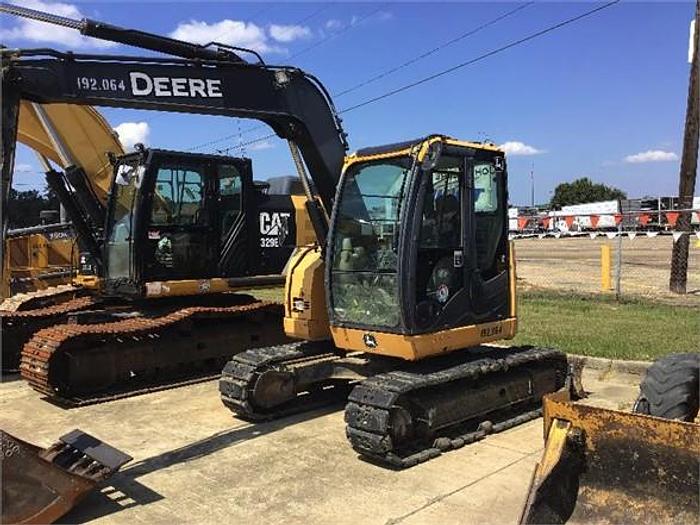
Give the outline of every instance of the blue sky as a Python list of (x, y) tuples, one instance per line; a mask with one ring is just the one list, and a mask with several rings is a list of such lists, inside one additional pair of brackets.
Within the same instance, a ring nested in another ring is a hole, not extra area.
[[(509, 145), (510, 191), (512, 203), (529, 203), (530, 171), (534, 163), (537, 202), (547, 201), (556, 184), (582, 176), (620, 187), (632, 197), (676, 194), (687, 92), (689, 24), (694, 12), (694, 2), (622, 2), (577, 23), (400, 94), (343, 115), (351, 149), (412, 138), (435, 132)], [(75, 4), (30, 0), (20, 3), (70, 16), (80, 15), (157, 33), (247, 45), (260, 50), (268, 63), (297, 65), (319, 77), (333, 95), (413, 58), (524, 4), (503, 2), (407, 3), (288, 3), (88, 2)], [(360, 89), (334, 99), (339, 110), (474, 57), (601, 4), (589, 2), (536, 2), (486, 29)], [(121, 126), (123, 136), (139, 127), (149, 145), (173, 149), (186, 149), (230, 135), (234, 137), (197, 150), (207, 152), (230, 147), (232, 155), (242, 152), (236, 145), (269, 133), (265, 128), (244, 133), (258, 124), (254, 121), (103, 108), (103, 112), (112, 125), (146, 122), (147, 126)], [(58, 30), (20, 22), (5, 16), (0, 19), (0, 42), (11, 47), (51, 47), (90, 52), (121, 53), (132, 51), (120, 46), (111, 47)], [(244, 153), (252, 158), (257, 179), (294, 173), (285, 143), (273, 138), (245, 148)], [(18, 189), (42, 185), (37, 162), (29, 149), (19, 149), (14, 180)]]

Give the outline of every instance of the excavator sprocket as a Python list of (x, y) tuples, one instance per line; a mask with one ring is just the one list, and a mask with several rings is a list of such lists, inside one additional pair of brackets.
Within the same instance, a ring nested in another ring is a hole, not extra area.
[(64, 405), (77, 406), (129, 396), (202, 380), (219, 374), (222, 366), (232, 355), (257, 345), (279, 344), (288, 341), (282, 329), (283, 308), (279, 304), (259, 301), (249, 296), (242, 295), (235, 298), (236, 304), (215, 307), (191, 306), (157, 317), (136, 317), (104, 323), (55, 325), (38, 331), (22, 350), (20, 369), (23, 377), (35, 389)]
[(489, 355), (473, 360), (443, 367), (420, 363), (405, 370), (391, 372), (368, 378), (357, 385), (350, 394), (345, 413), (346, 434), (353, 448), (365, 457), (396, 468), (410, 467), (433, 458), (448, 450), (454, 449), (481, 439), (491, 433), (502, 431), (540, 416), (542, 395), (557, 390), (564, 386), (568, 368), (565, 354), (552, 349), (527, 348), (518, 350), (496, 350)]
[(61, 437), (59, 441), (46, 449), (35, 446), (0, 430), (0, 469), (2, 473), (2, 523), (52, 523), (65, 514), (99, 483), (107, 479), (132, 458), (84, 432), (75, 430)]
[(95, 306), (98, 301), (93, 297), (86, 295), (82, 295), (83, 291), (70, 285), (63, 285), (43, 290), (17, 295), (3, 301), (0, 305), (0, 328), (2, 332), (2, 372), (16, 372), (19, 366), (21, 349), (34, 333), (43, 328), (66, 321), (69, 314), (89, 309)]

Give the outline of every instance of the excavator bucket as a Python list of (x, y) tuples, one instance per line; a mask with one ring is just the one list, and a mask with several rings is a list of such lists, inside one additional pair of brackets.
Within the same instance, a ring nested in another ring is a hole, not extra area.
[(58, 442), (46, 449), (35, 446), (0, 430), (2, 453), (0, 457), (0, 468), (2, 472), (2, 510), (1, 523), (52, 523), (70, 510), (95, 486), (109, 477), (132, 458), (95, 438), (77, 429), (60, 438)]
[(535, 470), (520, 524), (549, 523), (696, 523), (700, 512), (700, 425), (696, 424), (604, 409), (572, 402), (568, 391), (561, 391), (544, 397), (544, 426), (546, 441), (544, 453)]

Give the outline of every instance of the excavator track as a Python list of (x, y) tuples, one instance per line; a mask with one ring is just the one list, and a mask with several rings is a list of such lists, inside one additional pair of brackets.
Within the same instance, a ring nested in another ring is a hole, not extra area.
[[(329, 341), (315, 342), (301, 341), (279, 346), (253, 349), (234, 356), (223, 369), (219, 383), (219, 387), (222, 403), (239, 416), (250, 421), (264, 421), (314, 409), (331, 404), (345, 398), (350, 390), (342, 383), (327, 381), (320, 381), (311, 388), (298, 392), (294, 387), (294, 377), (302, 369), (323, 369), (342, 357)], [(264, 377), (272, 377), (272, 380), (260, 381)]]
[(222, 402), (238, 416), (255, 421), (268, 420), (332, 403), (340, 399), (347, 399), (345, 415), (347, 437), (355, 450), (368, 459), (397, 468), (409, 467), (483, 438), (490, 433), (501, 431), (540, 416), (542, 395), (564, 387), (568, 371), (566, 355), (556, 350), (529, 347), (513, 348), (484, 347), (456, 352), (437, 358), (411, 363), (364, 354), (344, 354), (328, 342), (298, 342), (277, 347), (252, 349), (237, 355), (225, 366), (219, 384)]
[(19, 366), (21, 350), (25, 343), (40, 329), (65, 321), (70, 313), (86, 310), (94, 306), (98, 301), (91, 296), (75, 297), (75, 289), (67, 290), (57, 286), (55, 294), (50, 294), (45, 290), (30, 294), (21, 294), (28, 297), (19, 299), (10, 305), (10, 300), (5, 300), (0, 306), (15, 309), (7, 310), (0, 310), (0, 325), (2, 332), (2, 372), (16, 372)]
[(502, 431), (540, 416), (542, 395), (557, 390), (564, 386), (568, 368), (565, 354), (555, 350), (529, 347), (521, 350), (497, 351), (490, 356), (436, 370), (421, 371), (419, 366), (414, 370), (395, 371), (368, 378), (357, 385), (350, 394), (345, 412), (346, 434), (353, 448), (366, 458), (397, 468), (410, 467), (438, 456), (444, 452), (479, 440), (491, 433)]
[(105, 323), (55, 325), (38, 331), (23, 347), (19, 371), (33, 388), (62, 405), (76, 406), (114, 399), (202, 380), (220, 372), (222, 366), (233, 354), (257, 345), (271, 345), (288, 341), (282, 329), (283, 308), (280, 304), (258, 301), (248, 296), (241, 296), (244, 303), (217, 307), (191, 306), (157, 317), (137, 317)]
[(0, 311), (5, 312), (15, 312), (31, 310), (55, 305), (69, 300), (74, 298), (80, 293), (81, 289), (72, 285), (68, 284), (48, 288), (32, 292), (16, 294), (4, 300), (0, 303)]

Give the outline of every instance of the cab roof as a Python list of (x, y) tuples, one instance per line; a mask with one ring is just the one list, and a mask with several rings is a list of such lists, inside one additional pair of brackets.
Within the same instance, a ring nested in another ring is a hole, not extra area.
[(450, 142), (456, 145), (461, 145), (468, 147), (498, 151), (502, 151), (498, 147), (491, 143), (485, 142), (479, 142), (461, 141), (445, 135), (435, 134), (434, 134), (411, 140), (377, 146), (368, 147), (359, 149), (350, 156), (357, 157), (364, 157), (384, 155), (405, 150), (409, 150), (425, 142), (435, 138), (439, 138), (446, 142)]

